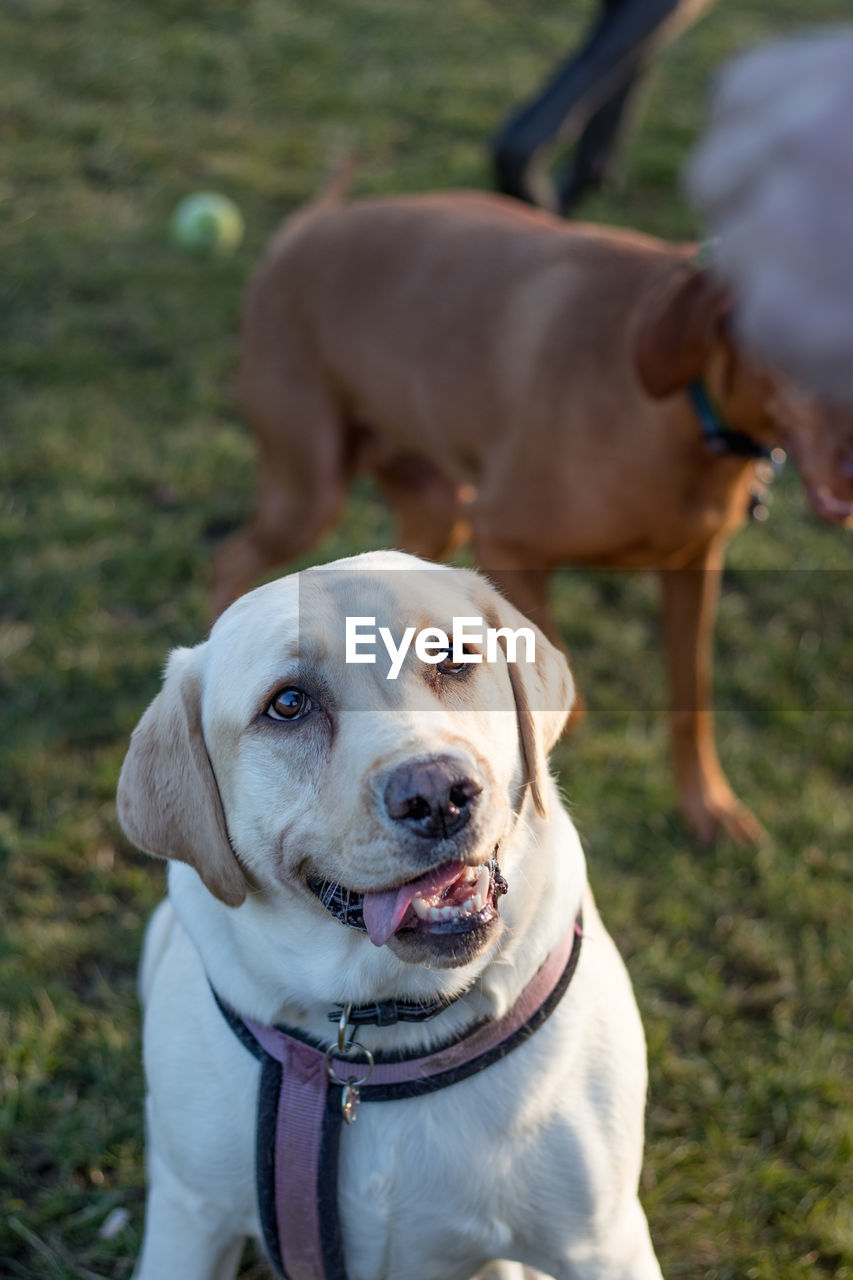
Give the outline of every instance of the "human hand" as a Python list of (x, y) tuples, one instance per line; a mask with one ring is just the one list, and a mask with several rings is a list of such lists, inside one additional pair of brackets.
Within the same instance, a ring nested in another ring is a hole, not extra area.
[(712, 266), (731, 285), (736, 299), (735, 328), (756, 354), (810, 388), (840, 401), (853, 402), (853, 28), (847, 27), (767, 45), (735, 58), (723, 71), (714, 93), (709, 125), (687, 168), (688, 190), (710, 233), (718, 239), (709, 253)]

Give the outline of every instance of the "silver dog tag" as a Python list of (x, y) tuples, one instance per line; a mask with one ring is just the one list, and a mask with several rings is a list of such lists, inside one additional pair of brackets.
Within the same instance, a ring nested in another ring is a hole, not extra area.
[(341, 1108), (344, 1121), (350, 1125), (355, 1123), (357, 1118), (357, 1110), (360, 1099), (360, 1092), (357, 1084), (346, 1084), (342, 1092)]

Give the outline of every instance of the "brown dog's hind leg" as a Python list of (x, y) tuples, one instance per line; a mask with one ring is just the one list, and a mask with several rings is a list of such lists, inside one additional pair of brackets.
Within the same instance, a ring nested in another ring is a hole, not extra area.
[(275, 476), (262, 473), (259, 481), (257, 513), (252, 523), (223, 544), (214, 561), (212, 596), (212, 617), (216, 617), (241, 594), (258, 584), (258, 580), (275, 568), (289, 563), (315, 546), (340, 514), (347, 487), (338, 479), (317, 488), (307, 488), (300, 492), (279, 484)]
[(383, 495), (395, 518), (399, 546), (411, 554), (438, 561), (446, 558), (466, 540), (469, 531), (456, 484), (430, 462), (416, 455), (398, 454), (374, 466), (373, 470)]
[(259, 449), (256, 511), (251, 523), (224, 543), (214, 560), (212, 595), (213, 618), (272, 569), (289, 563), (312, 549), (340, 514), (350, 478), (346, 454), (345, 433), (341, 416), (322, 386), (297, 383), (281, 387), (279, 397), (268, 396), (262, 405), (256, 396), (247, 398), (247, 414), (256, 434)]

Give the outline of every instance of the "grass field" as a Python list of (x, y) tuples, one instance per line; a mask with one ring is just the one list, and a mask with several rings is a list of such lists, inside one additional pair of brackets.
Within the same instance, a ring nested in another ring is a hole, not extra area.
[[(581, 31), (589, 6), (558, 0), (462, 0), (441, 7), (427, 0), (148, 0), (7, 0), (0, 11), (0, 229), (4, 411), (0, 516), (0, 856), (3, 866), (0, 1274), (12, 1277), (129, 1277), (141, 1233), (143, 1202), (142, 1086), (134, 967), (145, 920), (164, 888), (163, 868), (131, 850), (117, 830), (113, 791), (129, 732), (155, 689), (168, 647), (200, 639), (206, 627), (206, 577), (214, 544), (250, 509), (253, 449), (240, 423), (233, 388), (236, 316), (246, 275), (273, 226), (317, 188), (332, 153), (353, 141), (363, 157), (356, 188), (372, 192), (489, 184), (485, 142), (510, 105), (528, 93)], [(598, 903), (628, 960), (648, 1032), (651, 1082), (643, 1195), (665, 1276), (703, 1280), (853, 1278), (853, 1137), (850, 901), (853, 834), (851, 536), (817, 525), (790, 468), (776, 487), (770, 521), (744, 531), (732, 546), (717, 638), (720, 749), (732, 782), (770, 831), (761, 851), (695, 849), (675, 811), (662, 705), (655, 582), (639, 577), (565, 573), (556, 601), (591, 713), (582, 733), (560, 746), (556, 763), (586, 843)], [(710, 71), (729, 51), (773, 33), (848, 13), (844, 0), (725, 0), (658, 60), (627, 155), (623, 188), (587, 202), (584, 215), (679, 237), (697, 231), (678, 189), (678, 169), (700, 125)], [(246, 245), (231, 259), (205, 263), (171, 246), (164, 228), (183, 194), (212, 187), (233, 196), (247, 217)], [(317, 560), (387, 543), (391, 531), (372, 490), (362, 486)], [(114, 1209), (130, 1215), (116, 1235), (101, 1231)], [(248, 1253), (243, 1274), (264, 1274)]]

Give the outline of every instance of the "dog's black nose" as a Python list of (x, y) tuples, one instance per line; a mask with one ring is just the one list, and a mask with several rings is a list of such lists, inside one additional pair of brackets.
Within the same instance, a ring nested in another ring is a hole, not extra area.
[(467, 823), (482, 789), (482, 784), (467, 773), (465, 762), (446, 755), (398, 767), (387, 782), (384, 793), (384, 801), (387, 813), (394, 820), (402, 823), (415, 834), (430, 838), (451, 836)]

